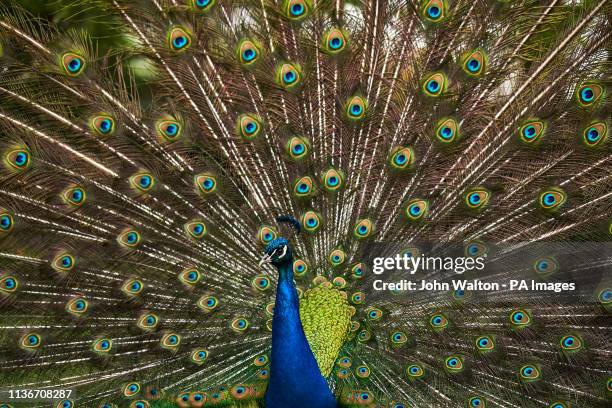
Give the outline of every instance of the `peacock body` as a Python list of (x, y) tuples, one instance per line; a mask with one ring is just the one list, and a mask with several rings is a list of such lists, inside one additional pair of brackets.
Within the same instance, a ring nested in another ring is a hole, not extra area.
[[(80, 0), (45, 3), (7, 0), (0, 9), (0, 407), (334, 407), (605, 407), (612, 401), (611, 324), (612, 155), (610, 149), (610, 2), (605, 0), (444, 0), (364, 1), (288, 0)], [(496, 283), (524, 279), (542, 290), (471, 291), (454, 287), (426, 291), (374, 290), (381, 281), (424, 278), (450, 284), (458, 275), (442, 266), (390, 277), (373, 272), (374, 257), (419, 256), (429, 253), (487, 258), (487, 269), (465, 273), (465, 279)], [(15, 390), (56, 390), (53, 398), (15, 398)], [(571, 281), (576, 290), (560, 288)]]

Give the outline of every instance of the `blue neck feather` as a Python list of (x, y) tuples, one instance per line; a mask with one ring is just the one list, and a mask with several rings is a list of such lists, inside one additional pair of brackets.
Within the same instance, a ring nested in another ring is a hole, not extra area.
[(279, 274), (279, 280), (277, 288), (272, 328), (272, 347), (270, 379), (265, 398), (266, 408), (326, 408), (337, 407), (336, 399), (330, 391), (326, 381), (322, 376), (304, 333), (300, 320), (298, 295), (293, 280), (292, 262), (285, 262), (277, 267)]

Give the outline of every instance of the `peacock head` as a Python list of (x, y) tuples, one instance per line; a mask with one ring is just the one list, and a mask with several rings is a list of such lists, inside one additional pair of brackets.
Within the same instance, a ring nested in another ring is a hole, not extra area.
[(260, 266), (266, 263), (271, 263), (277, 267), (285, 264), (293, 262), (292, 250), (287, 239), (281, 237), (275, 239), (268, 244), (265, 249), (265, 253), (259, 264)]

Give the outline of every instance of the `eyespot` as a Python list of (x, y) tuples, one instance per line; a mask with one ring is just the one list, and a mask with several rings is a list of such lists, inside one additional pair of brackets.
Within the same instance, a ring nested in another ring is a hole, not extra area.
[(216, 2), (216, 0), (190, 0), (191, 4), (192, 7), (194, 11), (203, 12), (210, 10), (212, 7)]
[(55, 408), (73, 408), (74, 406), (74, 402), (71, 400), (67, 399), (63, 399), (63, 400), (58, 401), (55, 406)]
[(195, 176), (195, 183), (199, 191), (200, 192), (206, 195), (213, 193), (217, 190), (217, 179), (213, 176), (209, 174), (201, 174)]
[(584, 128), (582, 140), (585, 145), (589, 147), (597, 147), (603, 144), (607, 138), (608, 132), (608, 125), (604, 122), (595, 122)]
[(481, 188), (476, 188), (468, 191), (465, 195), (465, 202), (468, 208), (473, 210), (485, 208), (488, 203), (490, 198), (490, 193), (488, 190)]
[(428, 201), (423, 199), (414, 199), (409, 201), (406, 207), (405, 213), (409, 221), (417, 221), (423, 219), (427, 215), (429, 207)]
[(340, 53), (345, 50), (348, 44), (348, 37), (346, 33), (342, 30), (337, 28), (332, 28), (326, 32), (323, 36), (323, 44), (322, 48), (324, 52), (332, 55), (336, 55)]
[(251, 282), (252, 287), (257, 290), (262, 292), (268, 290), (271, 286), (270, 281), (268, 277), (264, 275), (259, 275), (254, 278)]
[(70, 300), (65, 306), (65, 310), (71, 314), (78, 317), (84, 315), (87, 311), (89, 307), (89, 302), (82, 297), (78, 296)]
[(122, 392), (124, 396), (129, 398), (134, 396), (140, 392), (141, 390), (141, 385), (137, 382), (130, 382), (126, 384), (122, 387)]
[(240, 333), (245, 332), (248, 328), (250, 324), (248, 320), (246, 318), (242, 317), (237, 317), (232, 320), (230, 326), (235, 332)]
[(362, 120), (365, 116), (367, 111), (368, 103), (366, 99), (360, 96), (354, 96), (350, 98), (346, 104), (346, 113), (349, 120), (356, 121)]
[(130, 404), (130, 408), (150, 408), (150, 404), (145, 400), (136, 400), (138, 401), (134, 401)]
[(307, 211), (302, 217), (301, 222), (303, 228), (306, 232), (313, 233), (319, 230), (321, 226), (321, 220), (319, 215), (313, 211)]
[(411, 167), (415, 160), (414, 150), (410, 147), (401, 146), (393, 149), (390, 156), (389, 163), (393, 170), (405, 170)]
[(111, 403), (101, 403), (103, 404), (99, 405), (99, 408), (117, 408), (117, 406), (115, 404)]
[(394, 348), (398, 348), (406, 344), (408, 340), (408, 337), (405, 332), (401, 331), (395, 331), (390, 334), (390, 340), (391, 344)]
[(356, 367), (354, 371), (356, 376), (359, 378), (364, 379), (369, 377), (370, 375), (370, 370), (368, 366), (366, 365), (361, 365), (357, 367)]
[(423, 16), (426, 20), (430, 22), (437, 23), (445, 19), (448, 8), (447, 3), (443, 0), (431, 0), (422, 2), (421, 12)]
[(62, 192), (61, 197), (65, 203), (75, 207), (81, 206), (86, 200), (86, 191), (79, 187), (70, 187)]
[(341, 289), (345, 288), (347, 283), (345, 279), (343, 277), (337, 276), (339, 277), (335, 277), (332, 281), (333, 286), (339, 289)]
[(495, 342), (491, 336), (485, 335), (477, 338), (475, 344), (476, 342), (476, 347), (479, 352), (486, 352), (493, 351), (495, 348)]
[(263, 368), (257, 372), (257, 375), (258, 379), (263, 380), (265, 380), (269, 378), (269, 371), (267, 368)]
[(474, 241), (468, 243), (465, 247), (465, 256), (473, 258), (482, 257), (486, 256), (488, 250), (487, 246), (483, 243), (479, 241)]
[(552, 257), (544, 257), (536, 260), (533, 265), (535, 272), (539, 275), (543, 276), (547, 276), (553, 273), (557, 270), (559, 266), (557, 261)]
[(432, 328), (436, 330), (441, 330), (445, 329), (448, 325), (449, 324), (448, 320), (444, 315), (440, 313), (436, 313), (431, 316), (429, 320), (429, 323)]
[(139, 232), (133, 229), (128, 228), (119, 235), (117, 239), (118, 243), (123, 246), (129, 248), (135, 248), (140, 244), (141, 240), (141, 236)]
[(261, 54), (261, 49), (256, 42), (246, 39), (241, 41), (238, 47), (238, 54), (239, 60), (242, 64), (246, 66), (250, 66), (256, 63), (259, 58)]
[(185, 224), (184, 228), (189, 237), (198, 240), (204, 237), (207, 233), (207, 229), (206, 225), (203, 221), (199, 220), (195, 220)]
[(527, 144), (535, 144), (541, 140), (545, 132), (547, 126), (545, 122), (536, 119), (532, 119), (523, 124), (519, 129), (519, 137), (521, 141)]
[(299, 65), (290, 63), (284, 63), (277, 68), (276, 78), (279, 85), (285, 89), (289, 90), (293, 89), (299, 85), (301, 81), (301, 70)]
[(8, 168), (12, 170), (22, 171), (28, 168), (31, 164), (31, 160), (29, 151), (25, 149), (15, 149), (8, 151), (5, 155), (5, 162)]
[(36, 333), (28, 333), (21, 337), (20, 342), (20, 344), (19, 342), (21, 348), (28, 349), (36, 349), (41, 347), (42, 343), (42, 339), (40, 335)]
[(308, 269), (308, 266), (306, 262), (300, 259), (296, 259), (293, 263), (293, 271), (294, 275), (299, 277), (303, 276), (307, 273)]
[(600, 291), (597, 297), (600, 303), (604, 305), (608, 305), (608, 304), (612, 303), (612, 289), (608, 288), (607, 288)]
[(293, 184), (293, 192), (296, 197), (301, 198), (307, 198), (313, 196), (314, 190), (314, 182), (310, 176), (305, 176), (296, 180)]
[(14, 220), (12, 215), (9, 211), (4, 209), (0, 207), (0, 234), (10, 232), (14, 227)]
[(455, 119), (451, 118), (444, 118), (439, 120), (436, 126), (435, 134), (438, 141), (442, 142), (444, 144), (450, 144), (458, 140), (459, 136), (459, 124)]
[(465, 290), (461, 289), (457, 289), (453, 291), (452, 290), (452, 295), (453, 299), (458, 300), (456, 301), (461, 301), (465, 300), (468, 296), (468, 294)]
[(269, 360), (268, 356), (264, 354), (263, 354), (256, 357), (253, 362), (255, 366), (260, 367), (265, 366), (267, 363), (268, 365)]
[(540, 194), (539, 199), (539, 204), (542, 209), (549, 211), (553, 211), (557, 209), (565, 203), (567, 196), (565, 192), (559, 188), (556, 187), (547, 189)]
[(352, 361), (350, 357), (346, 356), (341, 356), (336, 360), (336, 364), (341, 367), (347, 368), (351, 366), (352, 365)]
[(155, 183), (154, 177), (149, 173), (138, 173), (130, 177), (129, 181), (132, 188), (139, 192), (149, 192), (153, 187)]
[(156, 329), (158, 325), (160, 320), (159, 320), (158, 316), (152, 313), (146, 313), (142, 315), (139, 317), (137, 324), (139, 328), (145, 331), (152, 331)]
[(353, 265), (351, 269), (351, 277), (354, 279), (361, 279), (363, 276), (364, 270), (364, 266), (362, 263), (358, 263), (354, 265)]
[(198, 300), (197, 305), (206, 313), (208, 313), (214, 310), (219, 304), (219, 300), (214, 296), (208, 295), (204, 295)]
[(97, 353), (102, 354), (108, 354), (112, 350), (113, 344), (112, 339), (108, 338), (101, 338), (94, 340), (94, 341), (92, 345), (92, 350)]
[(194, 285), (198, 283), (201, 279), (201, 274), (197, 269), (193, 268), (187, 268), (180, 273), (178, 277), (181, 282), (187, 285)]
[(367, 312), (366, 316), (369, 321), (378, 321), (382, 319), (384, 315), (383, 311), (377, 308), (373, 307), (371, 307)]
[(160, 345), (162, 348), (174, 351), (180, 346), (181, 341), (181, 337), (179, 334), (171, 332), (172, 333), (167, 333), (163, 335), (160, 341)]
[(248, 113), (250, 114), (243, 114), (238, 117), (237, 124), (237, 132), (240, 137), (245, 140), (254, 140), (261, 133), (262, 127), (262, 122), (260, 117), (256, 115)]
[(598, 103), (602, 98), (603, 93), (604, 95), (604, 88), (599, 84), (595, 82), (585, 82), (577, 87), (576, 92), (576, 97), (579, 104), (583, 107), (591, 107)]
[(364, 343), (370, 340), (371, 338), (371, 332), (368, 330), (364, 329), (360, 331), (357, 336), (358, 341)]
[(470, 53), (466, 54), (462, 60), (462, 67), (465, 73), (470, 76), (477, 77), (481, 75), (484, 71), (486, 67), (487, 61), (486, 56), (483, 51), (479, 50), (475, 50)]
[(323, 173), (321, 177), (321, 182), (327, 191), (334, 192), (339, 190), (343, 186), (344, 182), (344, 175), (341, 171), (331, 168)]
[(310, 150), (310, 145), (307, 139), (295, 136), (291, 138), (287, 144), (287, 150), (289, 157), (295, 160), (299, 160), (305, 158), (309, 154)]
[(336, 370), (336, 374), (339, 379), (346, 379), (349, 377), (351, 373), (348, 369), (344, 368), (339, 368)]
[(459, 356), (449, 356), (445, 361), (445, 368), (447, 372), (452, 373), (456, 373), (462, 371), (464, 368), (463, 359)]
[(531, 318), (530, 313), (523, 309), (519, 309), (514, 311), (510, 315), (510, 320), (512, 325), (516, 328), (528, 327), (531, 323)]
[(351, 321), (350, 331), (352, 332), (356, 332), (360, 328), (361, 324), (359, 322), (355, 321)]
[(426, 77), (423, 83), (422, 88), (423, 93), (427, 96), (432, 97), (437, 97), (443, 94), (446, 90), (448, 84), (448, 80), (444, 73), (436, 72)]
[(485, 408), (486, 406), (485, 400), (481, 397), (471, 397), (468, 401), (468, 406), (474, 408)]
[(539, 368), (532, 364), (522, 366), (519, 370), (519, 378), (524, 381), (534, 381), (540, 379), (541, 375)]
[(70, 76), (75, 77), (82, 73), (86, 65), (85, 59), (82, 56), (72, 52), (65, 52), (61, 57), (61, 65), (64, 72), (65, 73)]
[(344, 251), (340, 249), (335, 249), (329, 254), (328, 259), (332, 266), (336, 267), (340, 265), (345, 261), (346, 257), (346, 255)]
[(362, 219), (358, 220), (353, 230), (354, 236), (358, 239), (363, 239), (371, 236), (374, 231), (374, 225), (370, 219)]
[(177, 140), (180, 136), (182, 132), (182, 127), (181, 123), (175, 120), (166, 119), (160, 120), (156, 123), (156, 130), (158, 135), (163, 141), (168, 142), (173, 142)]
[(298, 21), (302, 20), (308, 16), (310, 12), (311, 8), (310, 1), (306, 0), (285, 0), (285, 10), (287, 18), (293, 21)]
[(100, 114), (92, 117), (89, 122), (89, 125), (93, 132), (102, 137), (108, 136), (112, 135), (115, 131), (115, 121), (113, 117), (109, 115), (105, 114)]
[(61, 253), (60, 255), (56, 256), (52, 262), (52, 268), (59, 272), (69, 272), (74, 268), (75, 264), (75, 259), (71, 254), (67, 253)]
[(13, 276), (11, 275), (7, 275), (0, 277), (0, 292), (8, 293), (12, 293), (16, 292), (17, 288), (18, 288), (19, 284), (18, 280)]
[(396, 402), (392, 402), (390, 406), (390, 408), (406, 408), (406, 405), (403, 403)]
[(410, 378), (415, 379), (423, 377), (425, 372), (424, 373), (424, 368), (419, 364), (413, 364), (408, 366), (406, 370), (407, 374)]
[(276, 239), (278, 235), (277, 231), (273, 228), (269, 226), (261, 226), (258, 233), (258, 238), (261, 243), (265, 245), (269, 244), (271, 242), (275, 239)]
[(180, 27), (175, 27), (170, 29), (167, 35), (167, 39), (169, 47), (172, 51), (184, 51), (190, 47), (192, 39), (190, 34), (184, 29)]
[(561, 338), (560, 343), (562, 351), (569, 351), (574, 352), (578, 351), (583, 348), (583, 343), (581, 338), (577, 336), (573, 335), (566, 335)]
[(550, 407), (548, 408), (569, 408), (569, 407), (566, 403), (558, 401), (559, 402), (554, 402), (548, 406)]
[(358, 305), (364, 302), (365, 298), (365, 294), (362, 292), (356, 292), (352, 294), (350, 298), (351, 303)]

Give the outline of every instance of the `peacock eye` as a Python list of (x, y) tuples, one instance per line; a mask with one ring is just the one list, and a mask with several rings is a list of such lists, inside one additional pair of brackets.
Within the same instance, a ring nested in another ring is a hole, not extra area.
[(573, 335), (566, 335), (561, 338), (560, 343), (562, 351), (574, 352), (578, 351), (582, 348), (583, 344), (582, 340), (580, 337)]
[(486, 57), (484, 53), (480, 50), (475, 50), (470, 53), (466, 54), (462, 60), (462, 65), (464, 72), (470, 76), (476, 77), (481, 75), (484, 71), (486, 64)]
[(526, 381), (534, 381), (540, 378), (541, 375), (540, 370), (534, 365), (530, 364), (528, 365), (522, 366), (519, 370), (519, 376), (521, 380)]
[(429, 205), (428, 201), (423, 199), (414, 199), (409, 201), (406, 207), (406, 215), (409, 221), (417, 221), (424, 218), (428, 214)]
[(20, 341), (20, 347), (26, 349), (35, 349), (40, 347), (42, 343), (42, 339), (40, 335), (36, 333), (28, 333), (23, 336), (22, 337)]
[(439, 313), (432, 315), (429, 320), (429, 323), (431, 327), (435, 330), (441, 330), (445, 329), (448, 325), (449, 323), (447, 318), (443, 314)]
[(96, 340), (95, 340), (92, 346), (93, 351), (101, 354), (105, 354), (109, 353), (112, 349), (113, 343), (111, 339), (107, 338), (100, 338)]
[(181, 338), (181, 336), (175, 333), (167, 333), (162, 336), (162, 337), (160, 341), (160, 345), (162, 348), (174, 351), (175, 350), (180, 346)]
[(363, 275), (364, 267), (362, 263), (358, 263), (354, 265), (353, 265), (351, 269), (351, 277), (355, 279), (359, 279), (363, 277)]
[(206, 195), (214, 193), (217, 189), (217, 181), (216, 177), (210, 174), (201, 174), (195, 176), (194, 180), (199, 192)]
[(415, 160), (414, 150), (410, 147), (404, 146), (400, 146), (393, 149), (390, 156), (389, 160), (389, 164), (393, 170), (401, 171), (410, 169)]
[(54, 258), (52, 262), (52, 266), (56, 271), (61, 272), (67, 272), (73, 269), (75, 265), (75, 259), (71, 254), (67, 253), (62, 253)]
[(141, 236), (139, 232), (133, 229), (125, 229), (117, 238), (117, 242), (121, 245), (128, 248), (134, 248), (140, 244), (141, 240)]
[(173, 142), (177, 140), (180, 136), (182, 132), (182, 126), (177, 120), (164, 119), (157, 122), (155, 127), (158, 135), (163, 141), (169, 142)]
[(319, 215), (313, 211), (308, 211), (301, 217), (301, 223), (303, 228), (306, 232), (313, 233), (319, 230), (321, 226), (321, 220)]
[(595, 122), (587, 126), (583, 132), (583, 137), (582, 139), (584, 144), (589, 147), (597, 147), (604, 143), (607, 137), (608, 133), (608, 125), (604, 122)]
[(336, 28), (332, 28), (324, 34), (323, 39), (323, 51), (331, 55), (336, 55), (340, 53), (345, 50), (348, 43), (348, 39), (346, 34), (343, 30)]
[(201, 274), (197, 269), (193, 268), (189, 268), (184, 270), (178, 275), (179, 280), (184, 284), (189, 285), (191, 286), (196, 284), (200, 281), (201, 277)]
[(65, 308), (67, 312), (73, 315), (78, 317), (84, 315), (87, 311), (89, 307), (89, 302), (85, 299), (81, 297), (77, 297), (72, 299), (66, 304)]
[(199, 220), (195, 220), (187, 223), (184, 226), (184, 228), (189, 237), (198, 240), (202, 238), (206, 235), (207, 231), (206, 226), (204, 222)]
[(558, 261), (552, 257), (544, 257), (536, 260), (533, 265), (535, 272), (539, 275), (543, 276), (547, 276), (555, 272), (559, 267)]
[(293, 192), (296, 197), (300, 198), (304, 198), (311, 197), (314, 192), (314, 184), (313, 179), (309, 176), (305, 176), (296, 180), (293, 184)]
[(542, 121), (535, 119), (531, 119), (522, 125), (519, 129), (519, 137), (521, 141), (527, 144), (534, 144), (542, 139), (546, 129), (546, 123)]
[(390, 340), (393, 347), (397, 348), (402, 346), (407, 343), (408, 339), (408, 337), (405, 332), (401, 331), (395, 331), (397, 332), (392, 332), (390, 336)]
[(510, 315), (510, 320), (513, 327), (517, 328), (528, 327), (531, 323), (531, 317), (527, 310), (520, 309), (513, 311)]
[(208, 357), (208, 351), (205, 349), (201, 348), (197, 348), (192, 351), (190, 355), (190, 358), (192, 362), (198, 365), (202, 365)]
[(307, 139), (297, 136), (293, 136), (288, 142), (286, 146), (287, 152), (289, 157), (295, 160), (300, 160), (306, 157), (310, 150), (310, 145)]
[(245, 66), (250, 66), (256, 63), (259, 58), (261, 53), (259, 45), (255, 42), (247, 39), (240, 41), (237, 51), (240, 62)]
[(7, 233), (11, 231), (14, 227), (14, 220), (12, 214), (7, 211), (9, 210), (6, 210), (0, 207), (0, 233)]
[(365, 295), (361, 292), (356, 292), (352, 294), (350, 299), (351, 303), (358, 305), (362, 303), (365, 299)]
[(465, 255), (472, 258), (481, 257), (487, 256), (486, 255), (488, 250), (487, 246), (483, 243), (479, 241), (472, 241), (474, 242), (469, 242), (465, 247)]
[(424, 370), (422, 366), (418, 364), (412, 364), (407, 367), (406, 371), (409, 377), (414, 378), (418, 378), (423, 377), (424, 373)]
[(374, 231), (374, 225), (370, 219), (362, 219), (358, 220), (353, 230), (354, 236), (358, 239), (363, 239), (371, 236)]
[(486, 352), (491, 351), (495, 348), (495, 344), (493, 340), (490, 336), (481, 336), (476, 339), (476, 346), (479, 352)]
[(89, 126), (97, 135), (102, 136), (107, 136), (112, 135), (115, 131), (115, 121), (113, 117), (109, 115), (105, 114), (101, 114), (92, 117), (89, 121)]
[(155, 314), (151, 313), (146, 313), (142, 315), (139, 317), (137, 324), (139, 328), (145, 331), (151, 331), (155, 329), (158, 325), (159, 323), (159, 319)]
[(9, 275), (4, 275), (6, 276), (0, 277), (0, 291), (6, 293), (14, 293), (17, 289), (19, 285), (19, 283), (17, 279), (13, 276)]
[(167, 36), (167, 40), (170, 48), (173, 51), (184, 51), (190, 47), (191, 43), (191, 36), (186, 29), (179, 27), (175, 27), (170, 29)]
[(488, 204), (490, 197), (489, 191), (481, 188), (474, 188), (466, 193), (465, 198), (465, 202), (468, 208), (474, 210), (483, 208)]
[(612, 301), (612, 289), (607, 288), (602, 290), (601, 290), (598, 295), (598, 299), (601, 303), (605, 305), (611, 303)]
[(73, 52), (65, 52), (61, 57), (61, 65), (63, 70), (67, 75), (75, 77), (82, 73), (86, 65), (85, 60), (83, 57)]
[(55, 408), (72, 408), (74, 407), (74, 403), (72, 400), (64, 399), (65, 400), (61, 400), (56, 403)]
[(329, 254), (328, 258), (329, 262), (335, 267), (340, 266), (345, 261), (346, 257), (346, 253), (341, 249), (335, 249)]
[(355, 368), (355, 375), (359, 378), (368, 378), (370, 375), (370, 370), (368, 366), (364, 365), (361, 365)]
[(124, 396), (129, 398), (134, 396), (135, 395), (140, 392), (141, 388), (140, 384), (136, 382), (131, 382), (124, 385), (122, 391)]
[(136, 192), (142, 193), (149, 192), (153, 187), (155, 183), (154, 177), (149, 173), (138, 173), (131, 176), (129, 180), (131, 186)]
[(293, 21), (298, 21), (302, 20), (307, 17), (310, 12), (311, 7), (310, 0), (285, 0), (285, 6), (286, 14), (287, 18)]
[(248, 320), (246, 318), (242, 317), (236, 317), (231, 321), (230, 326), (232, 330), (238, 333), (242, 333), (246, 331), (250, 325)]
[(252, 279), (251, 284), (252, 287), (257, 290), (262, 292), (267, 290), (271, 287), (269, 278), (267, 276), (263, 275), (259, 275)]
[(247, 140), (253, 140), (261, 133), (262, 127), (262, 122), (260, 117), (256, 115), (252, 114), (241, 114), (238, 118), (236, 130), (238, 134), (242, 139)]
[(468, 400), (469, 407), (478, 408), (485, 408), (485, 404), (483, 399), (480, 397), (473, 397)]
[(321, 182), (325, 189), (330, 192), (335, 192), (342, 188), (344, 181), (344, 173), (339, 170), (332, 168), (330, 168), (321, 174)]
[(365, 116), (367, 111), (368, 104), (366, 99), (362, 97), (357, 95), (352, 97), (347, 101), (346, 106), (346, 114), (349, 120), (354, 121), (358, 121), (362, 120)]
[(30, 154), (26, 149), (16, 149), (8, 151), (5, 155), (5, 163), (8, 165), (9, 169), (20, 171), (27, 169), (31, 165)]
[(565, 192), (561, 188), (556, 187), (545, 190), (541, 193), (539, 197), (539, 204), (541, 208), (547, 211), (551, 211), (556, 210), (566, 202), (567, 196)]
[(426, 77), (424, 81), (422, 86), (422, 90), (426, 96), (437, 97), (441, 95), (446, 89), (448, 81), (446, 75), (440, 72), (436, 72)]
[(464, 367), (462, 358), (458, 356), (449, 356), (445, 361), (445, 368), (447, 372), (451, 373), (455, 373), (463, 370)]
[(86, 200), (86, 193), (82, 188), (78, 187), (70, 187), (62, 192), (61, 197), (65, 203), (70, 205), (74, 207), (78, 207), (82, 205)]
[(589, 108), (593, 106), (599, 102), (604, 92), (604, 88), (598, 83), (594, 82), (587, 82), (578, 86), (576, 90), (576, 96), (578, 101), (581, 106)]
[(429, 0), (423, 2), (422, 9), (422, 15), (427, 21), (436, 23), (442, 21), (446, 17), (445, 14), (448, 7), (445, 0)]
[(273, 227), (263, 225), (265, 226), (261, 226), (258, 232), (258, 238), (261, 243), (265, 245), (269, 244), (272, 241), (277, 238), (278, 234), (278, 233)]
[(445, 144), (450, 144), (454, 142), (458, 139), (458, 134), (459, 126), (455, 119), (449, 118), (445, 118), (438, 121), (436, 128), (436, 134), (437, 140)]
[(277, 83), (282, 87), (288, 90), (294, 89), (301, 81), (301, 69), (298, 64), (289, 63), (285, 63), (280, 65), (276, 73)]
[(267, 364), (269, 360), (267, 355), (264, 354), (264, 355), (257, 356), (254, 360), (254, 365), (258, 367), (261, 367)]
[(129, 408), (150, 408), (150, 405), (148, 401), (144, 400), (136, 400), (138, 401), (134, 401), (130, 404)]
[(192, 8), (196, 11), (203, 12), (209, 10), (216, 2), (216, 0), (190, 0), (191, 2)]
[(215, 309), (218, 306), (219, 302), (217, 298), (213, 296), (208, 295), (204, 295), (198, 300), (197, 305), (206, 313), (208, 313)]

